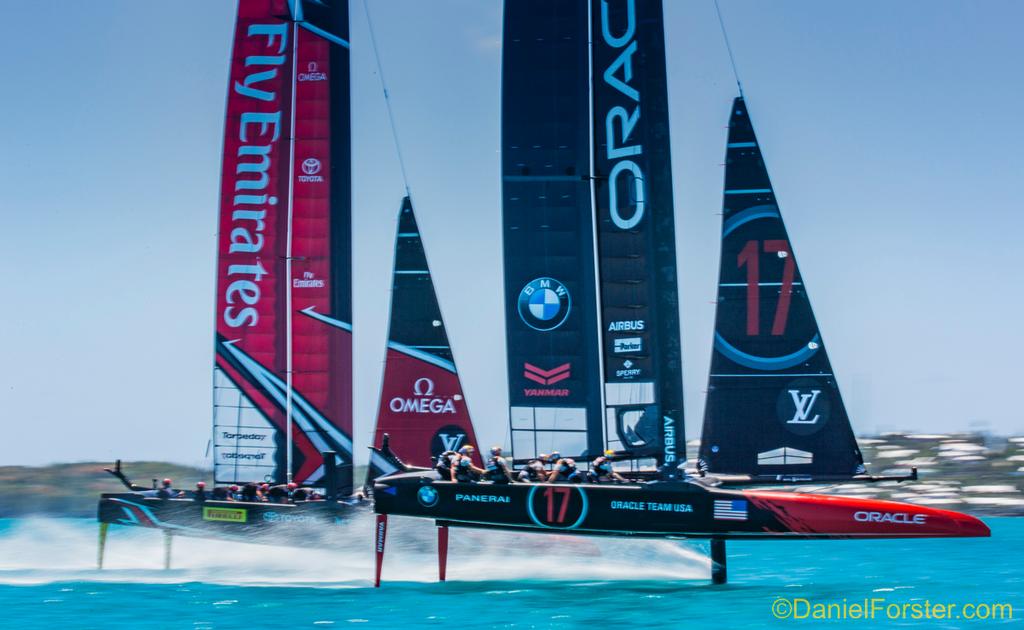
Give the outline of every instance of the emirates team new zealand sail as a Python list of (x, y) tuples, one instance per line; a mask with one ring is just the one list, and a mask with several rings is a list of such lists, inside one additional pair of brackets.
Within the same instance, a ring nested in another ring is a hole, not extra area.
[(896, 502), (735, 488), (769, 480), (879, 480), (866, 474), (742, 98), (733, 105), (728, 143), (719, 302), (709, 394), (698, 473), (684, 473), (681, 361), (662, 9), (660, 0), (507, 0), (505, 4), (502, 91), (502, 182), (511, 442), (517, 462), (557, 450), (585, 462), (599, 455), (631, 463), (633, 471), (622, 483), (469, 483), (445, 480), (433, 471), (405, 468), (375, 480), (377, 579), (380, 583), (388, 514), (423, 517), (437, 521), (441, 580), (445, 575), (448, 526), (596, 535), (710, 538), (714, 582), (725, 582), (726, 539), (988, 536), (988, 528), (976, 517)]
[[(181, 493), (173, 488), (145, 491), (114, 470), (133, 492), (103, 495), (98, 510), (103, 533), (110, 523), (162, 528), (169, 534), (232, 536), (249, 540), (271, 531), (276, 523), (327, 525), (353, 508), (341, 499), (352, 492), (351, 189), (348, 0), (239, 0), (226, 112), (218, 245), (215, 362), (213, 378), (213, 440), (214, 474), (217, 485), (297, 484), (301, 497), (315, 487), (328, 500), (272, 503), (254, 501), (263, 492), (237, 492), (222, 488)], [(303, 538), (267, 537), (270, 542), (304, 544)]]

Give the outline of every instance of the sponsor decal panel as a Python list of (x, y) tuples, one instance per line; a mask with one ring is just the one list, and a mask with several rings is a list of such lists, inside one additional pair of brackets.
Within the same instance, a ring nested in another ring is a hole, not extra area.
[(613, 342), (613, 349), (614, 353), (635, 353), (642, 352), (643, 348), (643, 339), (640, 337), (631, 337), (627, 338), (616, 338)]
[(530, 281), (521, 290), (517, 299), (518, 313), (522, 322), (531, 328), (544, 332), (553, 330), (561, 326), (567, 318), (571, 309), (571, 296), (566, 286), (556, 279), (548, 277), (541, 277)]
[(675, 438), (676, 434), (676, 424), (674, 419), (668, 416), (663, 416), (663, 461), (666, 466), (677, 462), (676, 449), (676, 442)]
[(639, 501), (610, 501), (610, 509), (615, 510), (633, 511), (660, 512), (693, 513), (693, 507), (691, 504), (677, 503), (651, 502)]
[(893, 523), (898, 524), (921, 525), (926, 524), (927, 515), (923, 514), (912, 514), (900, 512), (894, 513), (888, 512), (866, 511), (856, 511), (853, 516), (855, 521), (867, 523)]
[(437, 490), (430, 485), (423, 485), (417, 492), (417, 499), (419, 503), (425, 507), (432, 507), (438, 503), (439, 497)]
[(396, 396), (391, 399), (389, 403), (390, 410), (395, 413), (442, 414), (456, 414), (454, 400), (462, 396), (435, 396), (435, 384), (433, 380), (425, 377), (420, 377), (413, 384), (411, 397)]
[(502, 503), (506, 504), (510, 503), (510, 497), (501, 495), (491, 495), (469, 494), (456, 493), (455, 498), (456, 502), (467, 502), (490, 503)]
[(299, 72), (297, 77), (299, 82), (306, 82), (327, 81), (327, 74), (320, 70), (318, 62), (312, 61), (307, 64), (305, 72)]
[(283, 513), (279, 513), (274, 511), (270, 511), (263, 514), (263, 520), (268, 522), (281, 523), (315, 523), (319, 522), (317, 518), (311, 515), (298, 515)]
[(221, 522), (244, 523), (247, 521), (247, 509), (208, 507), (204, 506), (202, 513), (203, 520)]
[(622, 363), (622, 368), (615, 371), (616, 377), (624, 379), (632, 379), (642, 374), (642, 369), (634, 367), (633, 361), (627, 359)]
[(746, 521), (748, 517), (748, 504), (746, 500), (715, 500), (713, 503), (713, 516), (715, 520), (723, 520)]
[(803, 436), (816, 433), (822, 429), (830, 419), (831, 411), (831, 397), (828, 385), (818, 380), (809, 378), (800, 378), (790, 382), (780, 390), (777, 398), (776, 407), (777, 418), (784, 428), (790, 433)]
[(301, 183), (324, 183), (324, 177), (318, 174), (322, 171), (322, 164), (320, 160), (314, 157), (310, 157), (303, 160), (300, 166), (301, 174), (298, 175), (298, 181)]
[(326, 281), (316, 277), (316, 273), (307, 271), (303, 273), (302, 278), (293, 278), (292, 283), (293, 288), (324, 288), (326, 285)]
[[(523, 370), (523, 377), (537, 384), (549, 386), (571, 378), (571, 363), (562, 364), (549, 369), (545, 369), (524, 361)], [(525, 397), (553, 397), (558, 398), (571, 396), (571, 389), (564, 387), (543, 387), (527, 387), (522, 390)]]
[(625, 320), (613, 321), (608, 325), (607, 332), (639, 332), (645, 330), (645, 320), (642, 319), (638, 320)]

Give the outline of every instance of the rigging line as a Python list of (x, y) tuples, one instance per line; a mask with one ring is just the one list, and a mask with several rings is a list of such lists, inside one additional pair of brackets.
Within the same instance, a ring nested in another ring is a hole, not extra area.
[(390, 98), (385, 79), (373, 28), (369, 10), (367, 0), (363, 0), (364, 11), (365, 11), (370, 38), (380, 80), (392, 133), (397, 156), (407, 196), (411, 197), (411, 193), (399, 140)]
[(714, 0), (714, 4), (723, 37), (739, 92), (741, 98), (744, 96), (741, 82), (739, 76), (733, 52), (721, 12), (718, 0)]

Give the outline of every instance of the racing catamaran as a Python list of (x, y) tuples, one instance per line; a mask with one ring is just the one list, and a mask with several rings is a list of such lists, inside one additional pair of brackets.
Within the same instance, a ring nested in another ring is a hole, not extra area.
[(726, 539), (957, 537), (989, 536), (987, 525), (972, 516), (904, 503), (749, 488), (756, 483), (904, 480), (917, 476), (873, 477), (866, 473), (742, 97), (733, 104), (727, 147), (719, 295), (709, 392), (698, 469), (687, 472), (684, 468), (681, 361), (662, 9), (660, 0), (518, 0), (505, 3), (502, 90), (502, 158), (506, 319), (512, 448), (517, 462), (558, 450), (585, 462), (605, 452), (632, 467), (625, 483), (486, 484), (445, 481), (432, 471), (404, 470), (378, 478), (374, 487), (377, 586), (380, 582), (388, 518), (392, 514), (434, 519), (438, 526), (439, 574), (444, 580), (449, 526), (588, 535), (710, 539), (713, 582), (726, 582)]
[(349, 22), (348, 0), (239, 0), (227, 100), (219, 220), (213, 414), (214, 479), (216, 484), (289, 483), (318, 490), (326, 500), (274, 504), (196, 497), (162, 499), (145, 495), (117, 467), (113, 471), (130, 492), (103, 495), (98, 506), (102, 547), (109, 524), (155, 527), (170, 535), (224, 536), (253, 541), (304, 544), (302, 537), (276, 535), (275, 525), (285, 523), (318, 529), (346, 516), (353, 508), (352, 413), (351, 139), (350, 134)]

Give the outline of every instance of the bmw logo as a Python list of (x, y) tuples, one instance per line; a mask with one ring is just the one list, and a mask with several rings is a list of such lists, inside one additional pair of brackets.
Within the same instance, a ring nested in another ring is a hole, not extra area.
[(437, 490), (430, 485), (424, 485), (417, 491), (417, 499), (424, 507), (432, 507), (437, 503), (439, 498)]
[(548, 277), (542, 277), (533, 280), (526, 284), (520, 292), (518, 299), (518, 313), (523, 322), (531, 328), (541, 331), (548, 331), (556, 329), (566, 320), (571, 308), (571, 299), (567, 288), (558, 280)]

